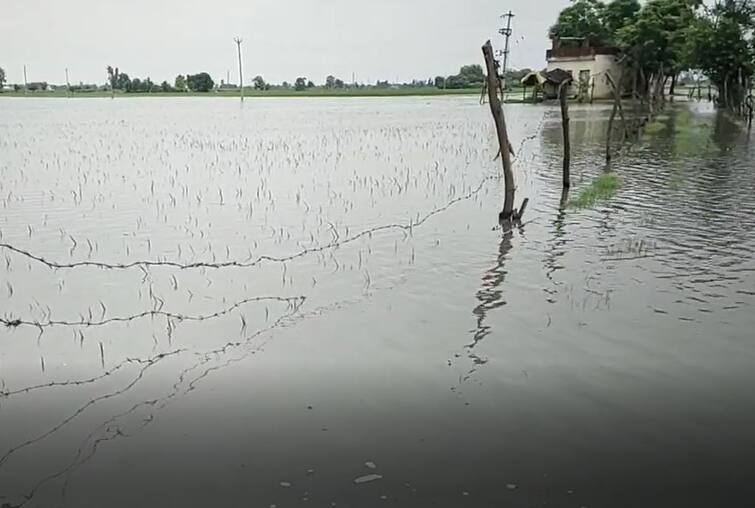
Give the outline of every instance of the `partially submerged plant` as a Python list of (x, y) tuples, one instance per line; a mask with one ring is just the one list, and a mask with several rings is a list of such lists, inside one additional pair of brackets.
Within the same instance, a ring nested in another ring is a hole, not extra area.
[(621, 180), (614, 172), (608, 172), (601, 175), (597, 178), (586, 188), (582, 190), (578, 196), (569, 203), (573, 208), (589, 208), (597, 202), (610, 198), (616, 193), (621, 186)]

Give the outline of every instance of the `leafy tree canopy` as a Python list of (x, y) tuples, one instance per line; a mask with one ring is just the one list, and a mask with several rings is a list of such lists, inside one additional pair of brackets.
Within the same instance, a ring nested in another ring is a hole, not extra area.
[(193, 75), (188, 75), (186, 80), (189, 89), (193, 91), (200, 92), (207, 92), (213, 89), (214, 85), (214, 82), (209, 74), (205, 72), (203, 72)]

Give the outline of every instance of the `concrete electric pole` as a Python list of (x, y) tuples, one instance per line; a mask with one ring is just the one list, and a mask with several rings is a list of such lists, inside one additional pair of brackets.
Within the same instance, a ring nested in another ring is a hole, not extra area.
[(242, 62), (241, 47), (242, 39), (238, 37), (235, 37), (234, 40), (236, 42), (238, 50), (239, 77), (240, 96), (242, 103), (244, 100), (243, 76), (242, 69)]
[(503, 53), (503, 60), (501, 72), (501, 75), (503, 79), (504, 89), (506, 89), (506, 78), (505, 78), (510, 50), (509, 41), (512, 34), (512, 29), (511, 27), (512, 19), (515, 15), (510, 11), (509, 12), (501, 16), (501, 18), (507, 18), (506, 28), (499, 29), (499, 33), (505, 37), (505, 45)]

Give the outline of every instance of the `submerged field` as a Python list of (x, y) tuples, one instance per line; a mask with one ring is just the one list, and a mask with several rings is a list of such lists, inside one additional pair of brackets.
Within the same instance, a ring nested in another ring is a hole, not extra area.
[(506, 110), (516, 153), (517, 199), (531, 198), (524, 225), (503, 233), (496, 224), (502, 193), (491, 114), (474, 96), (245, 101), (164, 98), (106, 101), (0, 100), (0, 275), (0, 506), (229, 506), (243, 498), (252, 506), (650, 506), (709, 506), (754, 493), (750, 451), (755, 447), (755, 400), (750, 393), (755, 369), (755, 153), (747, 133), (703, 104), (672, 110), (660, 130), (614, 160), (611, 168), (621, 183), (602, 181), (607, 106), (572, 106), (572, 192), (562, 197), (560, 112), (552, 106), (511, 105)]

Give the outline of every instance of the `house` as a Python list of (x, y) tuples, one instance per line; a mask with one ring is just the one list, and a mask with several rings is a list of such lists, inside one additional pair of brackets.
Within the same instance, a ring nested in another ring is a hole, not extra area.
[[(616, 81), (621, 70), (621, 65), (618, 60), (620, 51), (617, 47), (594, 45), (589, 39), (577, 38), (552, 38), (552, 49), (546, 51), (547, 67), (547, 74), (557, 70), (562, 70), (570, 73), (573, 81), (569, 91), (569, 95), (600, 99), (611, 98), (613, 91), (605, 75), (609, 72)], [(546, 85), (546, 96), (553, 97), (553, 87)]]

